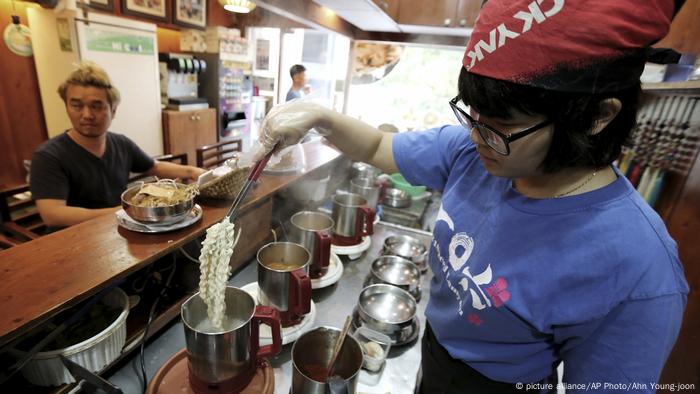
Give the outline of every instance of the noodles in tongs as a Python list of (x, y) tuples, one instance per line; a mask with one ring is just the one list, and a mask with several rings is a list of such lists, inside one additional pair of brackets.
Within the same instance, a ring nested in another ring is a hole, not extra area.
[(236, 235), (233, 220), (236, 210), (249, 191), (253, 183), (258, 179), (274, 151), (273, 149), (256, 163), (246, 181), (223, 220), (207, 229), (207, 233), (200, 255), (200, 281), (199, 285), (200, 295), (207, 305), (207, 315), (212, 325), (219, 329), (223, 328), (223, 321), (226, 307), (225, 302), (225, 292), (230, 270), (229, 261), (240, 235)]

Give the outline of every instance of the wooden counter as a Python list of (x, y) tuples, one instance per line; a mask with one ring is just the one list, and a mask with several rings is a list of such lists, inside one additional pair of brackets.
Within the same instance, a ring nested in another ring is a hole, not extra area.
[[(45, 322), (62, 310), (71, 307), (109, 285), (115, 283), (204, 233), (209, 226), (221, 220), (229, 208), (231, 201), (213, 201), (208, 200), (198, 203), (204, 208), (201, 221), (185, 229), (162, 234), (145, 234), (132, 232), (119, 227), (113, 214), (105, 215), (0, 252), (0, 346), (4, 345), (29, 330)], [(303, 175), (263, 175), (241, 207), (241, 213), (298, 179)], [(314, 170), (334, 160), (341, 155), (338, 151), (322, 142), (302, 144), (305, 150), (307, 169)]]

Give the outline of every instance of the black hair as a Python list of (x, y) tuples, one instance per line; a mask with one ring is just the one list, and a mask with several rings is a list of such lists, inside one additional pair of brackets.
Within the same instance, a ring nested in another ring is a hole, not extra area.
[[(504, 119), (511, 119), (515, 110), (530, 115), (542, 115), (553, 122), (554, 133), (549, 150), (540, 168), (547, 173), (553, 173), (565, 168), (578, 167), (588, 167), (599, 168), (609, 165), (620, 156), (622, 146), (628, 139), (635, 125), (641, 92), (640, 84), (621, 90), (602, 93), (573, 93), (548, 90), (495, 79), (470, 73), (463, 67), (458, 80), (459, 96), (465, 104), (473, 107), (477, 112), (486, 116)], [(589, 134), (601, 114), (600, 102), (609, 98), (618, 98), (622, 104), (621, 110), (611, 122), (600, 132), (594, 135)]]
[(301, 73), (306, 71), (306, 69), (303, 65), (299, 64), (294, 64), (290, 69), (290, 74), (291, 78), (293, 78), (297, 75)]

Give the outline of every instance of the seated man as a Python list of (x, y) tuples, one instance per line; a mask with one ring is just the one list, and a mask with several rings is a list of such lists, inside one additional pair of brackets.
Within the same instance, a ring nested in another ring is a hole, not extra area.
[(119, 209), (121, 202), (120, 196), (127, 186), (130, 172), (154, 175), (163, 178), (178, 178), (194, 180), (205, 171), (197, 167), (180, 165), (174, 163), (155, 161), (126, 136), (108, 131), (120, 100), (119, 92), (111, 83), (107, 73), (94, 63), (84, 62), (58, 87), (58, 92), (65, 103), (67, 112), (72, 124), (72, 129), (45, 142), (34, 152), (31, 165), (30, 188), (41, 216), (48, 227), (63, 227), (70, 226)]

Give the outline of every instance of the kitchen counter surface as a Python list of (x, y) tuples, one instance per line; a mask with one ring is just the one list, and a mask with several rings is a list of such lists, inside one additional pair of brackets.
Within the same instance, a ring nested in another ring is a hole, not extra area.
[[(353, 310), (372, 261), (380, 255), (383, 240), (390, 235), (399, 234), (407, 234), (416, 236), (428, 247), (431, 237), (430, 233), (381, 222), (376, 225), (370, 248), (355, 261), (342, 257), (344, 272), (338, 283), (322, 289), (313, 290), (312, 298), (316, 306), (316, 317), (312, 327), (325, 326), (342, 327), (346, 317)], [(417, 313), (419, 318), (421, 335), (414, 341), (401, 346), (392, 347), (386, 366), (380, 375), (371, 375), (363, 370), (360, 375), (359, 393), (412, 393), (420, 363), (420, 340), (425, 324), (425, 309), (428, 298), (428, 287), (431, 274), (428, 270), (421, 278), (422, 294)], [(162, 364), (178, 351), (185, 347), (184, 333), (182, 323), (178, 321), (146, 347), (146, 368), (147, 374), (150, 380)], [(291, 356), (292, 344), (284, 345), (281, 354), (270, 360), (275, 369), (275, 394), (289, 394), (292, 373)], [(108, 379), (123, 389), (125, 393), (140, 393), (138, 354), (134, 353), (130, 360), (118, 371)], [(231, 279), (230, 284), (238, 288), (257, 280), (257, 264), (249, 264)]]

